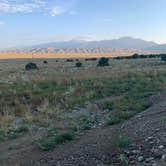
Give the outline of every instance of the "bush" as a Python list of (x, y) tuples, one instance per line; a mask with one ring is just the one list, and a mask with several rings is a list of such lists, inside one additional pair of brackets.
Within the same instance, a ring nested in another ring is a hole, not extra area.
[(166, 55), (164, 54), (162, 55), (161, 56), (161, 61), (166, 61)]
[(122, 122), (131, 118), (134, 114), (133, 112), (125, 111), (117, 111), (114, 115), (113, 113), (110, 119), (107, 123), (109, 125), (113, 125), (118, 124)]
[(77, 69), (78, 68), (82, 67), (82, 63), (81, 62), (77, 62), (76, 65)]
[(104, 109), (112, 110), (113, 108), (113, 102), (111, 101), (106, 101), (102, 104), (104, 104)]
[(29, 63), (25, 66), (26, 71), (27, 70), (37, 70), (38, 68), (36, 64), (31, 62)]
[(98, 65), (96, 65), (100, 67), (109, 66), (109, 58), (105, 58), (103, 57), (98, 61)]
[(96, 61), (98, 59), (96, 58), (86, 58), (85, 61)]
[(49, 64), (48, 63), (46, 60), (42, 62), (45, 64)]
[(82, 116), (82, 118), (81, 116), (77, 125), (78, 126), (78, 130), (83, 131), (92, 129), (95, 124), (97, 123), (96, 119), (91, 117), (92, 116), (88, 117), (90, 116)]
[(29, 131), (29, 128), (27, 126), (23, 125), (23, 126), (16, 127), (15, 129), (9, 129), (7, 133), (9, 134), (7, 134), (9, 138), (13, 139), (18, 138), (18, 137), (23, 135), (25, 133)]
[(38, 145), (41, 150), (46, 151), (52, 150), (58, 145), (63, 143), (67, 141), (70, 141), (74, 139), (74, 133), (72, 132), (67, 131), (62, 133), (56, 133), (58, 134), (53, 133), (53, 135), (50, 135), (46, 137), (41, 140), (38, 141)]
[(5, 138), (5, 132), (2, 130), (0, 130), (0, 141), (3, 141)]
[(75, 60), (71, 59), (67, 59), (66, 62), (73, 62)]

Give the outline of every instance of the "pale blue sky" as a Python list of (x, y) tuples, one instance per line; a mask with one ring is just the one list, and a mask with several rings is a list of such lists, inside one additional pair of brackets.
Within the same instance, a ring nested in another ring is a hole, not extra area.
[(166, 4), (166, 0), (0, 0), (0, 48), (5, 48), (20, 45), (29, 45), (37, 43), (49, 42), (62, 40), (79, 39), (92, 40), (111, 39), (125, 36), (129, 36), (148, 40), (152, 40), (161, 43), (166, 43)]

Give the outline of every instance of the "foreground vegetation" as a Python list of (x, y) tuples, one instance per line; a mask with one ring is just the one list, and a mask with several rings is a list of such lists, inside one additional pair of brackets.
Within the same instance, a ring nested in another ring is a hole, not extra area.
[[(131, 61), (125, 60), (114, 60), (110, 61), (110, 67), (96, 67), (97, 61), (89, 62), (91, 66), (86, 68), (88, 62), (82, 59), (80, 60), (84, 67), (75, 69), (75, 62), (70, 62), (70, 63), (63, 61), (42, 65), (38, 61), (39, 70), (27, 72), (23, 68), (20, 70), (16, 69), (7, 71), (3, 69), (0, 74), (2, 79), (0, 85), (0, 141), (4, 141), (10, 139), (14, 139), (25, 136), (35, 130), (37, 134), (33, 138), (34, 145), (36, 145), (43, 150), (51, 150), (60, 144), (72, 140), (76, 136), (86, 131), (101, 125), (114, 125), (122, 122), (130, 118), (149, 107), (147, 100), (148, 97), (158, 92), (166, 90), (166, 78), (165, 63), (156, 58), (157, 59), (135, 60)], [(120, 137), (117, 146), (124, 146), (129, 143), (129, 139)]]

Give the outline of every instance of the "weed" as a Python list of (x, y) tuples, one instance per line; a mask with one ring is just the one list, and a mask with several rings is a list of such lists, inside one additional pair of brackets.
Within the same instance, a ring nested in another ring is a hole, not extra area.
[(104, 104), (104, 109), (112, 110), (113, 108), (113, 102), (111, 101), (105, 101)]
[(5, 138), (5, 131), (4, 130), (0, 130), (0, 141), (3, 141)]
[(114, 112), (114, 114), (110, 115), (112, 117), (108, 120), (107, 124), (109, 125), (113, 125), (118, 124), (124, 121), (129, 119), (130, 118), (134, 115), (134, 112), (124, 111), (118, 111)]
[(122, 166), (127, 166), (128, 164), (128, 162), (124, 154), (120, 154), (119, 157), (120, 162)]
[(119, 148), (123, 148), (129, 146), (131, 144), (131, 140), (128, 136), (120, 135), (116, 138), (115, 138), (114, 142), (115, 146)]
[(67, 132), (58, 133), (57, 131), (53, 131), (52, 129), (51, 133), (52, 131), (52, 136), (50, 132), (49, 135), (46, 137), (42, 139), (37, 142), (38, 146), (41, 150), (46, 151), (53, 150), (57, 145), (67, 142), (65, 141), (70, 141), (74, 139), (74, 133), (70, 131), (65, 131)]
[(14, 139), (18, 137), (23, 135), (25, 133), (29, 131), (29, 128), (27, 126), (23, 125), (23, 126), (16, 127), (15, 129), (9, 129), (7, 133), (8, 133), (8, 137)]
[(89, 115), (90, 116), (82, 116), (78, 121), (78, 130), (82, 131), (89, 130), (94, 126), (97, 122), (95, 118), (93, 118)]

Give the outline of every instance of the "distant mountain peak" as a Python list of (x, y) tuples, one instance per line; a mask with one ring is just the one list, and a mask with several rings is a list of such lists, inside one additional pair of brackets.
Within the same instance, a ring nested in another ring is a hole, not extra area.
[(116, 39), (108, 40), (94, 41), (76, 40), (65, 41), (55, 42), (41, 44), (28, 47), (25, 48), (31, 48), (29, 49), (36, 48), (51, 48), (64, 49), (73, 48), (71, 49), (80, 48), (84, 49), (95, 48), (127, 48), (140, 49), (149, 48), (155, 46), (159, 45), (158, 44), (154, 42), (142, 40), (143, 39), (132, 38), (134, 37), (130, 37), (126, 36), (128, 37), (123, 37)]

